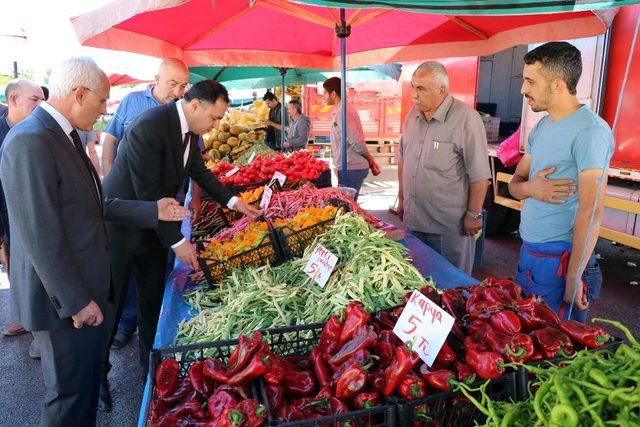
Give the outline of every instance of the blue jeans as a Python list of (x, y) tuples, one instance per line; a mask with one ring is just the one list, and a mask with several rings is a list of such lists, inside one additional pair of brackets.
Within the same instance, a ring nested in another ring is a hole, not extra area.
[[(565, 278), (562, 272), (563, 255), (567, 260), (571, 249), (571, 242), (528, 243), (524, 242), (521, 249), (518, 270), (515, 277), (516, 282), (521, 285), (525, 294), (536, 294), (541, 296), (547, 303), (551, 309), (558, 313), (562, 310), (563, 317), (567, 318), (569, 311), (568, 304), (563, 302), (565, 287)], [(590, 303), (599, 298), (602, 282), (602, 274), (594, 253), (592, 253), (582, 276), (582, 281), (587, 285), (587, 298)], [(583, 322), (587, 319), (588, 309), (578, 310), (574, 307), (571, 314), (571, 319)]]
[(137, 301), (136, 282), (132, 274), (129, 280), (127, 293), (125, 298), (120, 320), (119, 322), (118, 329), (131, 333), (135, 332), (137, 325)]
[(338, 177), (338, 183), (342, 186), (354, 188), (356, 190), (355, 201), (358, 198), (361, 187), (369, 172), (369, 169), (355, 169), (351, 170), (347, 170), (346, 177), (346, 181), (342, 182), (342, 170), (336, 170)]

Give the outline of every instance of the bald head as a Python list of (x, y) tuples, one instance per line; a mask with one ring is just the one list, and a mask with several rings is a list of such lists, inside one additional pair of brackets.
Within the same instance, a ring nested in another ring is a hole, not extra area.
[(40, 102), (44, 99), (44, 95), (40, 86), (28, 80), (20, 79), (13, 81), (8, 84), (5, 90), (5, 94), (8, 105), (8, 118), (11, 123), (15, 124), (27, 118)]
[(153, 90), (153, 94), (159, 102), (163, 104), (182, 98), (189, 81), (189, 70), (183, 62), (175, 58), (167, 58), (162, 61), (156, 76), (156, 84)]

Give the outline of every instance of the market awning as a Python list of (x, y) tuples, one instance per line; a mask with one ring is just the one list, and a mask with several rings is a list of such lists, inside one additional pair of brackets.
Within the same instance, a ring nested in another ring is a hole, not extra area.
[(113, 73), (108, 76), (111, 86), (128, 85), (137, 85), (135, 84), (150, 82), (150, 80), (139, 79), (126, 74)]

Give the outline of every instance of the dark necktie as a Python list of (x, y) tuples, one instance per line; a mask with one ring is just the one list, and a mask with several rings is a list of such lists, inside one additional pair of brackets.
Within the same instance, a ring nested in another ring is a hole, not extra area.
[(185, 135), (183, 143), (183, 154), (185, 150), (186, 150), (189, 143), (190, 142), (192, 133), (189, 130)]
[(86, 154), (82, 146), (81, 140), (79, 135), (75, 129), (70, 132), (70, 134), (74, 146), (79, 155), (87, 168), (93, 179), (96, 191), (100, 205), (102, 205), (102, 197), (100, 193), (100, 188), (98, 184), (98, 177), (94, 167), (89, 158)]

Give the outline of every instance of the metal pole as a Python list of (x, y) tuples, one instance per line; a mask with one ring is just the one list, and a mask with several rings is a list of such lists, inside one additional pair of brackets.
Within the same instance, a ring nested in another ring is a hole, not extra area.
[(286, 90), (285, 77), (287, 72), (287, 68), (280, 68), (281, 80), (282, 88), (281, 111), (281, 150), (285, 149), (284, 148), (285, 138), (286, 114), (285, 105), (285, 98)]
[(14, 79), (17, 79), (18, 77), (18, 66), (17, 61), (13, 61), (13, 75)]
[(340, 51), (341, 59), (341, 135), (342, 152), (341, 167), (341, 180), (344, 186), (347, 180), (347, 101), (346, 78), (346, 39), (350, 34), (350, 26), (346, 24), (345, 15), (345, 9), (341, 8), (340, 11), (340, 25), (336, 25), (336, 34), (340, 39), (341, 53)]

